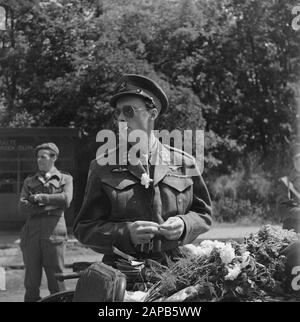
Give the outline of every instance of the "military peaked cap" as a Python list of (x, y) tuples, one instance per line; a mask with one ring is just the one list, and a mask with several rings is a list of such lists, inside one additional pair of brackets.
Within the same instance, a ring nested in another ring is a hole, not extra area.
[(135, 95), (143, 97), (151, 101), (155, 106), (158, 110), (161, 115), (168, 109), (169, 104), (168, 99), (165, 93), (162, 89), (157, 83), (150, 79), (146, 77), (140, 75), (132, 74), (124, 74), (118, 82), (115, 89), (114, 93), (110, 101), (111, 107), (116, 107), (117, 100), (123, 96), (128, 95)]
[(56, 144), (51, 142), (49, 143), (44, 143), (40, 145), (38, 145), (35, 149), (36, 153), (38, 153), (38, 151), (43, 149), (44, 150), (48, 150), (54, 153), (58, 156), (59, 154), (59, 150)]

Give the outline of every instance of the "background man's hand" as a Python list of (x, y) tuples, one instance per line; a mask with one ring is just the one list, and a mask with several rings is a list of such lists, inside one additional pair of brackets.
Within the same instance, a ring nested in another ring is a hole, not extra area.
[(43, 194), (39, 193), (41, 194), (37, 194), (34, 196), (35, 202), (36, 202), (40, 204), (42, 203), (42, 199), (45, 194)]
[(185, 226), (184, 221), (179, 217), (175, 217), (177, 216), (168, 218), (166, 222), (159, 226), (159, 231), (162, 236), (169, 240), (178, 240), (181, 236), (184, 230)]
[(39, 204), (41, 203), (41, 199), (43, 194), (30, 194), (28, 198), (28, 201), (34, 204)]
[(158, 233), (158, 229), (159, 225), (157, 223), (148, 221), (137, 221), (132, 223), (129, 227), (130, 235), (132, 243), (136, 245), (137, 244), (144, 244), (150, 242), (151, 239)]
[(33, 204), (37, 203), (36, 202), (35, 199), (35, 195), (32, 194), (28, 196), (28, 201)]

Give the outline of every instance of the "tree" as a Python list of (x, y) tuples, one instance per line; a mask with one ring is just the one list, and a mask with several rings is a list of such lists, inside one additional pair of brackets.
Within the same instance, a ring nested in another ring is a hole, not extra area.
[(8, 31), (1, 34), (0, 68), (1, 104), (0, 116), (2, 125), (12, 125), (25, 124), (28, 119), (27, 126), (67, 126), (74, 125), (89, 135), (93, 135), (99, 130), (110, 125), (112, 110), (108, 103), (116, 81), (123, 73), (139, 73), (153, 78), (165, 89), (170, 99), (170, 111), (158, 121), (159, 128), (205, 129), (207, 134), (206, 153), (213, 166), (229, 160), (231, 170), (236, 159), (249, 152), (272, 158), (279, 151), (285, 151), (297, 133), (297, 105), (295, 94), (299, 79), (299, 35), (289, 26), (292, 20), (291, 6), (283, 0), (221, 0), (121, 0), (107, 1), (74, 0), (28, 1), (24, 2), (6, 1)]

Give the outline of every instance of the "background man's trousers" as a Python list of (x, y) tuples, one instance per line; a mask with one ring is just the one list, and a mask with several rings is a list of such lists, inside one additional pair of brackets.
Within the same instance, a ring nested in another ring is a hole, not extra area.
[(57, 281), (54, 274), (57, 273), (62, 273), (64, 269), (64, 257), (66, 241), (56, 241), (44, 239), (40, 239), (38, 235), (36, 235), (28, 239), (21, 247), (25, 268), (25, 276), (24, 285), (26, 290), (24, 300), (27, 302), (36, 301), (40, 299), (40, 288), (42, 276), (42, 268), (44, 268), (46, 275), (48, 284), (48, 288), (51, 294), (65, 290), (64, 282)]

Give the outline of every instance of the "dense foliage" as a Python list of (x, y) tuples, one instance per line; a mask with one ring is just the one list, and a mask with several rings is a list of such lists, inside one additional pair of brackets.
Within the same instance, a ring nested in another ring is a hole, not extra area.
[(291, 231), (284, 230), (275, 226), (265, 225), (257, 234), (251, 234), (243, 243), (233, 242), (225, 242), (207, 240), (203, 241), (197, 246), (190, 244), (183, 247), (184, 257), (166, 267), (162, 266), (152, 266), (160, 280), (147, 292), (145, 300), (152, 301), (160, 299), (164, 301), (202, 300), (215, 301), (233, 300), (238, 301), (265, 301), (277, 297), (289, 299), (297, 296), (286, 287), (289, 277), (286, 271), (286, 257), (281, 253), (290, 243), (298, 239), (297, 234)]

